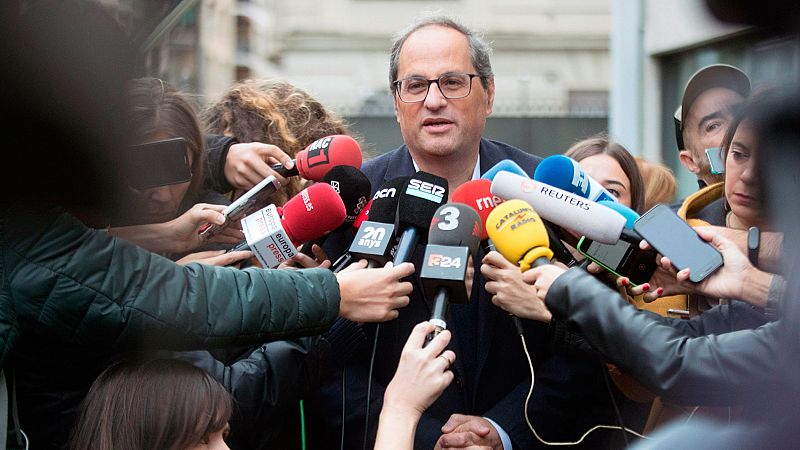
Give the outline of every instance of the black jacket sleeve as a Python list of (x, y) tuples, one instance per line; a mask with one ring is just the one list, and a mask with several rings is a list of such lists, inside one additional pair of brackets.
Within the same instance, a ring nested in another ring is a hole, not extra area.
[(680, 329), (673, 323), (676, 319), (657, 318), (636, 309), (619, 298), (615, 301), (611, 290), (588, 274), (578, 269), (571, 269), (556, 280), (547, 293), (546, 304), (553, 313), (579, 332), (606, 358), (627, 371), (651, 390), (677, 403), (711, 405), (723, 405), (738, 404), (752, 399), (760, 391), (752, 389), (754, 381), (768, 385), (778, 382), (780, 377), (776, 367), (780, 360), (775, 343), (781, 324), (773, 322), (752, 330), (743, 330), (721, 334), (705, 334), (709, 332), (724, 332), (728, 327), (727, 316), (720, 322), (713, 320), (724, 308), (687, 328)]
[(333, 326), (321, 336), (316, 336), (266, 343), (257, 348), (244, 357), (230, 364), (216, 359), (210, 352), (204, 351), (173, 353), (171, 357), (187, 361), (207, 371), (231, 393), (236, 405), (234, 417), (231, 422), (231, 435), (228, 443), (234, 449), (275, 448), (274, 438), (279, 435), (298, 401), (317, 388), (320, 382), (342, 366), (352, 353), (363, 343), (364, 335), (360, 326), (344, 319), (337, 319)]
[(218, 135), (210, 135), (205, 135), (205, 142), (207, 147), (205, 172), (204, 187), (211, 190), (222, 193), (226, 193), (232, 191), (233, 187), (229, 184), (225, 177), (224, 171), (225, 163), (230, 146), (239, 142), (234, 137), (230, 137)]

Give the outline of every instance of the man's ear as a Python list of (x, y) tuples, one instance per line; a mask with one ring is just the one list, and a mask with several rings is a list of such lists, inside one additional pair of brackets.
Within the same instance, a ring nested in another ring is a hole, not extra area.
[(487, 104), (486, 115), (488, 116), (492, 113), (493, 107), (493, 102), (495, 94), (495, 90), (494, 77), (492, 76), (487, 79)]
[(398, 100), (397, 96), (393, 92), (392, 96), (393, 100), (393, 107), (395, 115), (396, 122), (399, 124), (400, 122), (399, 118), (398, 105)]
[(690, 151), (683, 149), (685, 150), (680, 150), (679, 154), (679, 158), (682, 165), (688, 170), (693, 173), (697, 175), (700, 171), (699, 167), (694, 160)]

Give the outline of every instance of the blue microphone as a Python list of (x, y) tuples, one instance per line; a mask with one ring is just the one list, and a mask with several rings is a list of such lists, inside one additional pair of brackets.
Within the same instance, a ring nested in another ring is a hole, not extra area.
[(630, 208), (618, 202), (606, 200), (602, 200), (597, 202), (597, 203), (607, 207), (618, 212), (626, 219), (625, 228), (632, 230), (634, 222), (641, 216)]
[(541, 182), (588, 199), (597, 202), (602, 200), (617, 201), (615, 197), (598, 182), (585, 173), (577, 162), (567, 156), (561, 155), (553, 155), (542, 160), (538, 165), (534, 174), (534, 180)]
[(499, 172), (504, 171), (509, 172), (528, 178), (530, 178), (528, 174), (517, 164), (513, 161), (509, 159), (506, 159), (499, 162), (480, 177), (492, 181)]

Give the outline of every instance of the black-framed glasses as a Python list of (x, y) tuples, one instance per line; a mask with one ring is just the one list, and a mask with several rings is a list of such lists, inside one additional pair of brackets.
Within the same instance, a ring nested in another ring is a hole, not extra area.
[(410, 77), (395, 81), (393, 85), (396, 92), (401, 101), (405, 103), (412, 103), (424, 101), (428, 95), (431, 84), (436, 83), (443, 96), (448, 99), (458, 99), (466, 97), (471, 93), (472, 78), (481, 77), (477, 74), (461, 73), (447, 73), (436, 79), (426, 79), (423, 77)]

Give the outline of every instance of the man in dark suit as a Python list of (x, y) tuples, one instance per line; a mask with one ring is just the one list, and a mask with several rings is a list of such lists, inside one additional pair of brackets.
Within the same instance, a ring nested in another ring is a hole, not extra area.
[[(489, 58), (490, 47), (471, 31), (447, 18), (435, 17), (422, 20), (408, 28), (394, 43), (391, 54), (390, 77), (396, 115), (406, 145), (367, 162), (361, 168), (369, 178), (374, 192), (388, 179), (414, 174), (418, 169), (447, 179), (451, 193), (463, 183), (476, 178), (501, 160), (512, 159), (532, 176), (540, 158), (503, 143), (482, 138), (486, 120), (492, 110), (495, 86)], [(450, 305), (448, 327), (454, 333), (450, 348), (458, 355), (453, 368), (455, 381), (424, 414), (417, 428), (415, 448), (462, 447), (480, 445), (496, 449), (529, 448), (537, 443), (525, 422), (523, 405), (530, 386), (530, 373), (520, 340), (508, 315), (492, 304), (479, 271), (482, 254), (474, 260), (476, 280), (469, 305)], [(575, 427), (575, 414), (584, 413), (590, 397), (583, 386), (574, 387), (576, 377), (597, 379), (597, 365), (573, 365), (566, 357), (551, 354), (547, 345), (549, 330), (547, 325), (529, 322), (525, 324), (527, 340), (537, 368), (536, 387), (529, 410), (537, 429), (544, 438), (556, 440)], [(409, 306), (401, 310), (398, 319), (381, 324), (375, 355), (371, 392), (368, 443), (373, 442), (385, 387), (394, 374), (403, 346), (415, 324), (431, 318), (431, 300), (424, 297), (417, 273), (413, 278), (414, 289)], [(347, 366), (345, 378), (346, 407), (345, 448), (362, 448), (368, 373), (373, 345), (369, 345)], [(323, 389), (318, 400), (329, 422), (331, 434), (339, 432), (343, 381), (339, 378)], [(334, 258), (350, 244), (341, 242), (337, 248), (327, 248)], [(419, 268), (424, 246), (418, 246), (414, 255), (415, 266)], [(375, 335), (374, 325), (363, 325), (371, 343)]]

